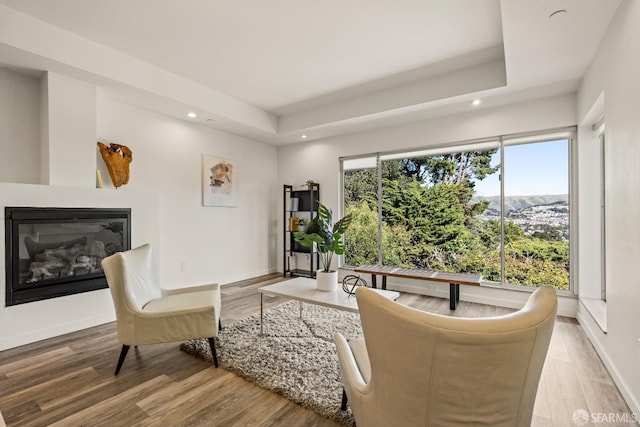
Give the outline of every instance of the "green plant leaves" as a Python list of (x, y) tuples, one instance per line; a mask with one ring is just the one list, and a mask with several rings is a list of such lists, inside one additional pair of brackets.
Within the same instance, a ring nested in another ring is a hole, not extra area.
[(322, 203), (318, 202), (318, 211), (317, 216), (313, 218), (303, 231), (295, 232), (294, 237), (295, 241), (306, 247), (312, 247), (315, 242), (320, 257), (323, 271), (329, 271), (331, 264), (332, 257), (334, 253), (340, 255), (344, 254), (345, 247), (341, 237), (351, 224), (352, 219), (352, 215), (348, 214), (332, 226), (333, 215), (331, 210), (326, 207)]

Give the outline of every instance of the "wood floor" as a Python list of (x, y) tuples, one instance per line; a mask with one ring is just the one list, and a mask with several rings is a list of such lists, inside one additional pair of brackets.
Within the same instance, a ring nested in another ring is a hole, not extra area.
[[(114, 322), (32, 344), (0, 352), (0, 409), (8, 426), (101, 426), (331, 426), (335, 424), (275, 394), (260, 388), (221, 368), (216, 369), (206, 362), (180, 351), (177, 343), (141, 347), (130, 351), (119, 376), (114, 378), (113, 373), (121, 346), (117, 340)], [(631, 413), (587, 338), (575, 320), (558, 317), (539, 388), (532, 426), (571, 426), (573, 410), (584, 409), (588, 412)], [(258, 287), (282, 280), (278, 275), (271, 275), (226, 286), (222, 290), (222, 318), (223, 326), (259, 311)], [(398, 302), (425, 310), (450, 315), (447, 300), (403, 293)], [(462, 302), (453, 315), (463, 317), (480, 317), (503, 314), (512, 310)], [(266, 306), (281, 303), (282, 299), (265, 297)]]

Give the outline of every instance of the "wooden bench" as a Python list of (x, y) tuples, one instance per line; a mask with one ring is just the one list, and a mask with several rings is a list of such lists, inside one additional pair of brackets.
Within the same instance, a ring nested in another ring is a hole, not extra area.
[(455, 310), (459, 302), (459, 285), (464, 285), (479, 286), (481, 281), (481, 276), (475, 274), (433, 271), (424, 269), (410, 268), (404, 268), (376, 265), (368, 265), (355, 268), (354, 271), (358, 273), (366, 273), (371, 274), (371, 283), (373, 288), (377, 288), (377, 275), (382, 276), (382, 289), (386, 291), (386, 280), (387, 276), (421, 280), (426, 280), (449, 283), (450, 289), (450, 309)]

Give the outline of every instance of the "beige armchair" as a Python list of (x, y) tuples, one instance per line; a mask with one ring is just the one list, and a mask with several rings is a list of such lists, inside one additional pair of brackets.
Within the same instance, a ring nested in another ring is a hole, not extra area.
[(335, 336), (344, 388), (343, 409), (346, 409), (347, 397), (358, 427), (401, 425), (406, 426), (456, 426), (463, 425), (503, 427), (530, 426), (539, 379), (551, 338), (557, 307), (557, 298), (554, 288), (542, 287), (534, 292), (521, 310), (501, 317), (470, 319), (448, 317), (415, 310), (389, 300), (366, 288), (358, 288), (356, 294), (365, 338), (347, 342), (340, 333)]
[(151, 246), (147, 244), (129, 251), (117, 253), (103, 260), (102, 265), (114, 303), (116, 314), (118, 339), (123, 345), (115, 372), (117, 376), (131, 345), (135, 346), (178, 341), (199, 338), (208, 338), (214, 364), (218, 368), (217, 357), (214, 340), (221, 328), (220, 319), (221, 298), (218, 284), (204, 285), (179, 289), (161, 290), (153, 279), (151, 265)]

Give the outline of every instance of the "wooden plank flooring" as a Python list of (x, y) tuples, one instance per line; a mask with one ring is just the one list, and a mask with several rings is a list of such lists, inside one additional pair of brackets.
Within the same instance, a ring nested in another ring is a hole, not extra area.
[[(116, 337), (115, 324), (111, 323), (0, 352), (0, 409), (8, 426), (189, 426), (194, 425), (217, 426), (332, 426), (336, 424), (273, 393), (260, 388), (223, 369), (216, 369), (206, 362), (180, 351), (177, 343), (141, 347), (131, 350), (119, 376), (114, 378), (113, 373), (121, 347)], [(617, 388), (580, 327), (574, 319), (558, 317), (541, 380), (534, 413), (533, 426), (571, 426), (573, 411), (577, 409), (607, 413), (630, 413)], [(281, 281), (279, 274), (239, 282), (222, 288), (223, 326), (246, 317), (259, 311), (258, 287)], [(505, 314), (513, 310), (463, 302), (454, 313), (450, 311), (448, 300), (403, 293), (398, 302), (423, 310), (462, 317), (481, 317)], [(264, 296), (267, 307), (284, 302), (281, 298)]]

